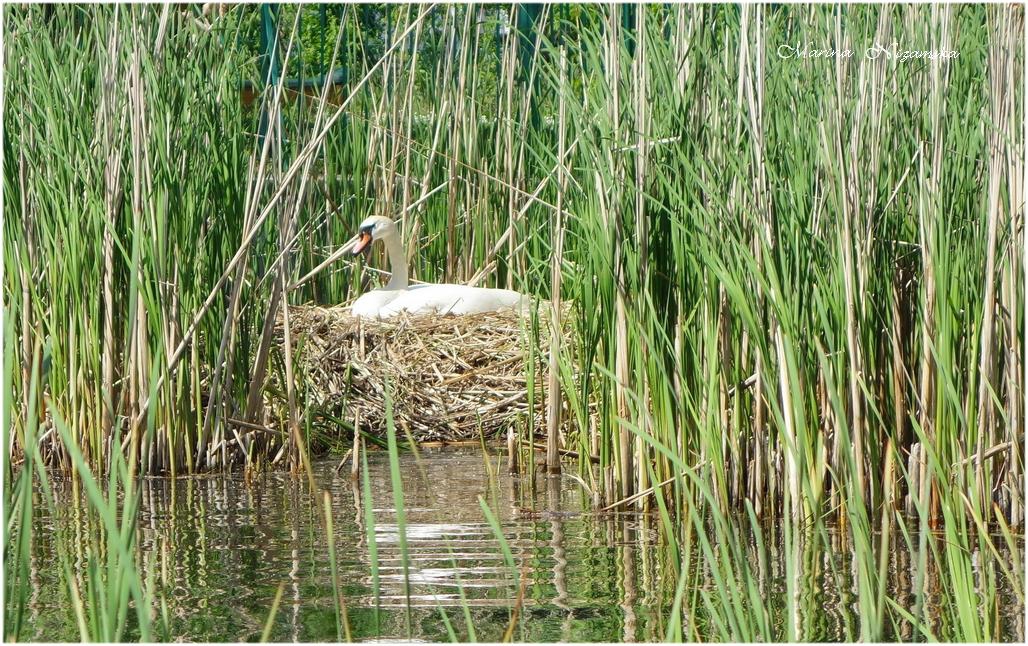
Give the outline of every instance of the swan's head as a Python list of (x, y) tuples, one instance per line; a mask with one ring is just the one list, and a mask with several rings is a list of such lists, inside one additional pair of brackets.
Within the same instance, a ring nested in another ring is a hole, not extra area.
[(394, 222), (390, 218), (383, 216), (370, 216), (361, 223), (358, 232), (358, 241), (354, 246), (352, 252), (354, 256), (366, 251), (370, 250), (371, 245), (374, 241), (387, 238), (396, 234), (396, 227)]

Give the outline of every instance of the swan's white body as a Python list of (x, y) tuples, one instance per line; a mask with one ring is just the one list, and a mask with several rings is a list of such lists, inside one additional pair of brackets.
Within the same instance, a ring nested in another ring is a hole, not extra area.
[(366, 293), (360, 297), (350, 306), (351, 315), (367, 318), (377, 318), (384, 307), (397, 297), (402, 292), (399, 290), (387, 290), (383, 288)]
[(451, 284), (427, 284), (410, 286), (399, 295), (386, 302), (379, 311), (379, 318), (391, 317), (404, 311), (410, 313), (469, 314), (518, 308), (523, 300), (521, 294), (510, 290), (482, 288)]
[(361, 238), (354, 250), (355, 254), (364, 250), (375, 240), (382, 240), (387, 250), (392, 277), (386, 286), (363, 295), (351, 305), (350, 310), (353, 315), (365, 318), (389, 318), (404, 312), (411, 314), (453, 314), (460, 315), (522, 308), (526, 300), (520, 293), (511, 290), (483, 288), (452, 284), (435, 284), (409, 285), (405, 255), (393, 222), (383, 216), (374, 216), (364, 221), (361, 226)]

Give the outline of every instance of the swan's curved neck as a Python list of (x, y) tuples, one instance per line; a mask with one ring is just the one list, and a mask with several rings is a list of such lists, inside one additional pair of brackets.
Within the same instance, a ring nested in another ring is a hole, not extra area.
[(406, 262), (406, 255), (397, 235), (393, 235), (388, 237), (383, 238), (389, 260), (391, 275), (390, 279), (385, 287), (386, 290), (400, 290), (408, 288), (408, 272)]

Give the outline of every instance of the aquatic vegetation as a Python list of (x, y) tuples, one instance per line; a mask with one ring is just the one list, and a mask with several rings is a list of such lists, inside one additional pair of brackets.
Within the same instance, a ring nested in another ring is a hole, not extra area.
[[(820, 637), (818, 590), (828, 590), (858, 610), (832, 635), (855, 639), (1023, 639), (1024, 626), (1004, 624), (1003, 604), (1024, 605), (1024, 15), (1012, 6), (518, 6), (409, 6), (279, 10), (275, 56), (254, 41), (264, 8), (234, 7), (205, 15), (197, 6), (9, 6), (4, 10), (4, 407), (8, 462), (4, 471), (5, 637), (21, 639), (32, 592), (36, 514), (59, 514), (58, 473), (73, 473), (91, 540), (54, 548), (74, 639), (168, 638), (168, 602), (139, 545), (140, 475), (243, 470), (248, 480), (287, 465), (329, 534), (336, 520), (322, 498), (310, 448), (324, 445), (325, 420), (311, 420), (300, 354), (306, 339), (274, 333), (293, 305), (345, 303), (366, 289), (354, 263), (324, 264), (368, 214), (396, 216), (414, 278), (503, 288), (567, 303), (571, 333), (551, 336), (546, 312), (533, 321), (524, 375), (529, 411), (546, 398), (546, 425), (528, 415), (512, 447), (523, 473), (533, 470), (536, 435), (562, 421), (565, 435), (547, 434), (547, 469), (563, 468), (594, 509), (640, 512), (660, 539), (639, 558), (660, 560), (653, 635), (670, 639), (776, 640)], [(539, 589), (523, 577), (524, 557), (497, 535), (496, 552), (513, 582), (502, 631), (487, 630), (473, 606), (432, 616), (444, 637), (532, 638), (524, 613)], [(389, 413), (380, 440), (388, 451), (401, 574), (409, 597), (410, 570), (397, 430)], [(364, 467), (358, 494), (376, 606), (385, 578), (364, 450), (350, 456)], [(329, 540), (332, 638), (346, 638), (357, 613), (339, 576), (341, 549)], [(269, 588), (251, 637), (272, 637), (285, 592)], [(271, 429), (261, 417), (267, 383), (280, 384), (286, 413)], [(483, 496), (476, 511), (494, 534), (504, 532), (495, 501)], [(325, 84), (296, 93), (286, 76), (311, 72)], [(618, 564), (626, 601), (636, 558)], [(402, 628), (396, 635), (419, 632), (408, 601)], [(900, 50), (957, 52), (957, 56), (896, 56)], [(338, 423), (350, 443), (351, 416)]]

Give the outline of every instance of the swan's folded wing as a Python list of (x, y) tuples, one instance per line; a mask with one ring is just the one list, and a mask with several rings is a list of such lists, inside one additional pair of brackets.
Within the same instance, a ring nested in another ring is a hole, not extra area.
[(432, 313), (439, 314), (454, 314), (458, 315), (505, 310), (519, 306), (523, 297), (515, 291), (500, 289), (490, 289), (447, 284), (413, 286), (382, 308), (381, 316), (392, 316), (402, 311), (414, 314)]

